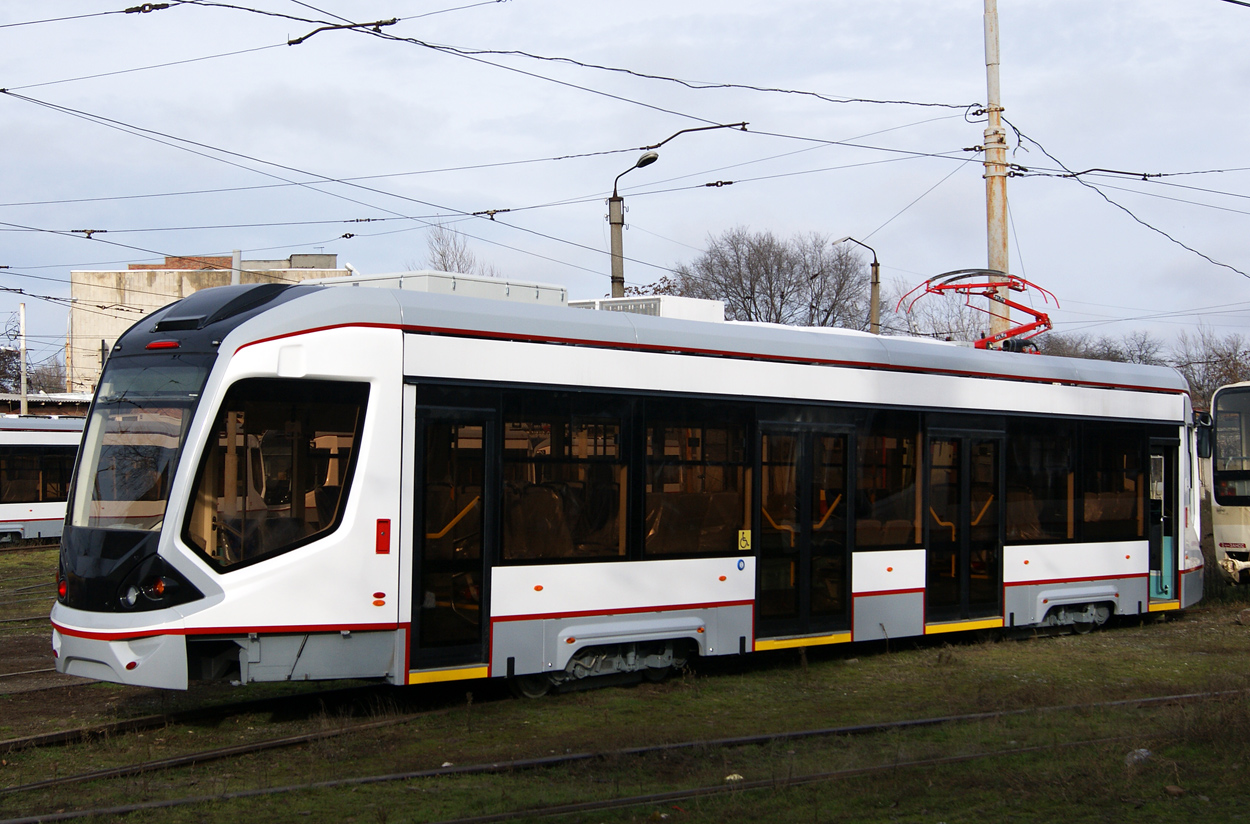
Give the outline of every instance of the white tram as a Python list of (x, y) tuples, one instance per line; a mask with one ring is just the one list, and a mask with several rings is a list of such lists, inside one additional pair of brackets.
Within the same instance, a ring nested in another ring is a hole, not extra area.
[(361, 677), (401, 684), (508, 675), (528, 693), (573, 678), (618, 672), (658, 674), (688, 658), (988, 628), (1097, 626), (1113, 616), (1183, 609), (1203, 595), (1189, 401), (1183, 380), (1170, 369), (982, 351), (932, 341), (748, 324), (697, 322), (376, 288), (265, 285), (210, 288), (167, 307), (128, 330), (111, 353), (87, 426), (61, 549), (59, 598), (51, 616), (58, 671), (127, 683), (184, 689), (190, 677), (256, 681)]
[(1250, 381), (1219, 387), (1211, 399), (1211, 420), (1207, 422), (1211, 436), (1203, 457), (1210, 457), (1210, 474), (1206, 480), (1211, 494), (1211, 523), (1217, 564), (1227, 580), (1234, 584), (1250, 583)]
[(59, 537), (64, 520), (72, 470), (83, 428), (84, 418), (26, 415), (2, 415), (0, 419), (0, 542)]

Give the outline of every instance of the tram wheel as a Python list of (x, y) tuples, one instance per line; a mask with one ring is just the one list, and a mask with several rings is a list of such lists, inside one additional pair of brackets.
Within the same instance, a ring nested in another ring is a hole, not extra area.
[(672, 668), (667, 665), (662, 667), (648, 667), (642, 670), (643, 678), (650, 683), (659, 683), (665, 680), (671, 674)]
[(549, 677), (543, 673), (537, 673), (511, 677), (508, 685), (516, 697), (529, 698), (533, 699), (545, 696), (551, 689), (553, 685)]

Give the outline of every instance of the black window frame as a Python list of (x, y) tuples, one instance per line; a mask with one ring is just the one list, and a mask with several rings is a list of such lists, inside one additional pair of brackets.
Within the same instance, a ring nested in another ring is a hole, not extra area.
[[(220, 574), (226, 574), (267, 561), (328, 537), (341, 527), (347, 503), (352, 493), (361, 451), (360, 444), (369, 415), (370, 383), (366, 381), (265, 377), (239, 379), (226, 390), (222, 401), (214, 411), (207, 441), (198, 461), (179, 534), (181, 539), (194, 555)], [(342, 478), (332, 520), (322, 529), (233, 563), (223, 564), (207, 553), (192, 536), (192, 520), (195, 515), (195, 497), (208, 463), (213, 455), (223, 413), (228, 409), (234, 394), (260, 384), (278, 385), (291, 391), (292, 395), (282, 395), (281, 400), (287, 400), (295, 396), (294, 403), (331, 398), (357, 403), (358, 411), (352, 445), (346, 468), (340, 468)]]

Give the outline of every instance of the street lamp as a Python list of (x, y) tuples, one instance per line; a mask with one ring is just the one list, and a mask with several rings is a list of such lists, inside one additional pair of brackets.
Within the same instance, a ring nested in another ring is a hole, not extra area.
[(875, 334), (880, 334), (880, 308), (879, 304), (880, 282), (879, 264), (875, 250), (866, 244), (852, 237), (847, 236), (833, 242), (834, 245), (849, 241), (869, 250), (873, 255), (871, 266), (870, 311), (870, 333)]
[(635, 164), (616, 177), (612, 195), (608, 200), (609, 210), (609, 222), (611, 229), (611, 297), (616, 298), (624, 297), (623, 252), (623, 198), (618, 195), (619, 179), (632, 170), (650, 165), (659, 159), (659, 154), (651, 150), (641, 155)]

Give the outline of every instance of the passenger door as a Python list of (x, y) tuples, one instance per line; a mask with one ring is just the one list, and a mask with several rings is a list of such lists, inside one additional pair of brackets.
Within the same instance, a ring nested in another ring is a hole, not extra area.
[(978, 617), (1001, 616), (1003, 526), (1001, 517), (1003, 496), (1002, 437), (993, 434), (934, 431), (928, 439), (926, 474), (927, 526), (926, 623), (954, 621)]
[(850, 474), (850, 432), (820, 427), (777, 426), (763, 426), (760, 437), (761, 482), (756, 534), (759, 541), (759, 588), (757, 604), (757, 637), (810, 634), (849, 626), (849, 497), (847, 485)]
[(417, 409), (415, 518), (411, 647), (411, 669), (486, 663), (489, 622), (489, 565), (496, 532), (494, 490), (498, 487), (495, 464), (487, 458), (495, 453), (496, 428), (494, 411), (423, 408)]
[(1152, 439), (1150, 448), (1149, 506), (1149, 598), (1152, 602), (1177, 600), (1180, 594), (1177, 585), (1177, 521), (1175, 514), (1177, 492), (1176, 457), (1179, 442), (1172, 439)]

